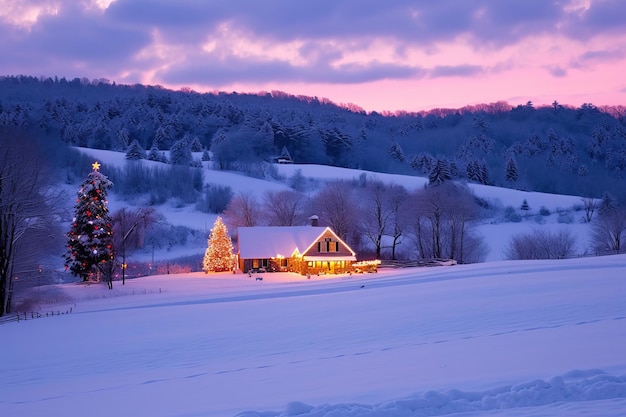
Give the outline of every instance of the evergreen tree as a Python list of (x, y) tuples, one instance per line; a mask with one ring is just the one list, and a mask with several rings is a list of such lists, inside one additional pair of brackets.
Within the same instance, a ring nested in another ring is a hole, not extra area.
[(479, 178), (479, 167), (477, 161), (473, 160), (466, 165), (466, 175), (469, 181), (478, 182)]
[(480, 164), (480, 181), (482, 184), (487, 185), (490, 183), (489, 176), (489, 172), (487, 163), (483, 160)]
[(168, 140), (168, 136), (165, 130), (162, 126), (160, 126), (156, 129), (155, 134), (153, 140), (152, 147), (154, 147), (158, 150), (163, 149), (165, 145)]
[(153, 161), (158, 161), (159, 157), (159, 151), (157, 147), (153, 144), (150, 149), (147, 155), (147, 159)]
[(429, 175), (429, 185), (439, 185), (451, 179), (450, 167), (448, 161), (442, 158), (438, 158), (432, 170)]
[(473, 160), (468, 163), (466, 167), (467, 178), (471, 181), (486, 185), (489, 184), (489, 175), (488, 171), (487, 164), (484, 160), (482, 161)]
[(613, 196), (607, 192), (604, 192), (601, 197), (601, 201), (598, 210), (601, 215), (611, 215), (617, 211), (617, 205), (615, 200)]
[(518, 170), (517, 165), (514, 159), (513, 158), (509, 158), (506, 163), (505, 170), (505, 180), (510, 183), (515, 183), (518, 179)]
[(234, 268), (233, 257), (233, 245), (228, 233), (227, 229), (220, 216), (218, 216), (208, 239), (208, 244), (203, 261), (203, 269), (206, 273), (211, 272), (229, 271)]
[(194, 152), (202, 152), (203, 150), (203, 146), (197, 136), (193, 135), (191, 136), (187, 136), (186, 134), (185, 139), (188, 143), (191, 151)]
[(192, 155), (190, 146), (188, 141), (183, 138), (173, 144), (170, 150), (170, 162), (175, 165), (190, 165), (192, 161)]
[(112, 243), (112, 223), (108, 210), (107, 193), (113, 184), (106, 176), (99, 172), (100, 163), (94, 162), (92, 171), (81, 185), (75, 207), (76, 210), (71, 229), (68, 233), (68, 250), (65, 256), (65, 266), (75, 275), (86, 281), (95, 274), (106, 271), (105, 265), (113, 260)]
[(168, 162), (167, 158), (163, 152), (160, 152), (158, 148), (153, 144), (148, 153), (147, 158), (148, 160), (160, 162), (164, 163), (168, 163)]
[(73, 124), (67, 124), (63, 132), (62, 138), (64, 142), (73, 145), (77, 144), (79, 141), (78, 136), (78, 132), (76, 128)]
[(530, 210), (530, 207), (526, 199), (524, 199), (521, 206), (520, 205), (520, 209), (526, 211)]
[(458, 165), (455, 161), (451, 161), (453, 162), (450, 162), (450, 174), (452, 178), (459, 178), (461, 175)]
[(435, 163), (435, 159), (432, 155), (425, 153), (427, 154), (420, 154), (414, 157), (410, 164), (412, 168), (424, 174), (427, 174), (431, 172), (433, 167)]
[(401, 162), (404, 161), (405, 157), (404, 153), (401, 147), (397, 141), (393, 141), (393, 142), (390, 146), (389, 150), (389, 154), (392, 158)]
[(126, 153), (126, 159), (131, 160), (147, 159), (146, 158), (146, 153), (137, 140), (133, 140), (131, 144), (129, 146)]
[(130, 139), (129, 133), (128, 130), (124, 127), (122, 127), (117, 133), (116, 142), (114, 148), (120, 150), (126, 149), (129, 147)]

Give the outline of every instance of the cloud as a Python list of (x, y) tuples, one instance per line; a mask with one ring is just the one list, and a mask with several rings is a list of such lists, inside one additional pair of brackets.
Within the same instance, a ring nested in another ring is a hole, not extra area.
[(591, 50), (593, 51), (588, 51), (579, 56), (577, 60), (578, 62), (597, 61), (612, 61), (619, 60), (623, 59), (625, 54), (622, 50)]
[[(510, 72), (541, 69), (556, 77), (572, 77), (577, 67), (600, 67), (600, 61), (623, 60), (626, 42), (619, 34), (626, 32), (621, 0), (592, 0), (587, 7), (570, 7), (574, 0), (397, 0), (390, 2), (375, 0), (319, 0), (315, 2), (286, 0), (206, 0), (90, 0), (72, 1), (50, 0), (23, 0), (18, 7), (0, 8), (0, 57), (0, 73), (11, 73), (108, 78), (121, 82), (145, 82), (219, 89), (223, 86), (294, 83), (346, 84), (351, 86), (379, 81), (414, 81), (427, 80), (431, 83), (455, 81), (464, 82), (472, 78), (504, 77)], [(609, 49), (603, 48), (608, 39), (618, 39)]]
[(456, 66), (437, 66), (431, 70), (429, 74), (431, 78), (448, 77), (470, 77), (481, 73), (485, 70), (482, 67), (474, 65), (458, 65)]
[(624, 4), (622, 0), (596, 0), (590, 2), (586, 9), (570, 11), (561, 23), (562, 29), (562, 33), (571, 38), (586, 41), (597, 36), (608, 35), (622, 35), (626, 29), (626, 15), (624, 12)]
[(157, 27), (173, 40), (182, 39), (198, 42), (204, 33), (209, 33), (221, 24), (227, 23), (240, 30), (246, 30), (258, 37), (275, 41), (304, 40), (375, 38), (388, 38), (400, 43), (431, 45), (438, 42), (451, 41), (463, 36), (471, 36), (479, 44), (505, 45), (525, 37), (552, 32), (565, 15), (559, 1), (517, 0), (493, 0), (471, 1), (444, 0), (432, 1), (399, 0), (392, 2), (381, 2), (377, 0), (321, 0), (316, 2), (282, 1), (232, 0), (228, 2), (185, 0), (117, 0), (111, 4), (106, 13), (111, 19), (145, 29)]
[(626, 55), (622, 49), (613, 49), (609, 50), (589, 50), (572, 59), (572, 60), (569, 66), (576, 69), (587, 69), (605, 63), (616, 63), (623, 61)]
[(565, 68), (558, 66), (548, 66), (550, 67), (546, 67), (546, 68), (550, 74), (554, 77), (561, 78), (565, 77), (567, 75), (567, 71)]
[(3, 25), (0, 30), (6, 41), (0, 48), (0, 53), (10, 61), (10, 65), (46, 69), (52, 67), (70, 69), (74, 66), (82, 67), (87, 72), (98, 68), (103, 69), (107, 67), (111, 68), (126, 61), (152, 41), (149, 34), (130, 27), (119, 25), (104, 18), (102, 11), (82, 8), (78, 5), (64, 5), (56, 14), (40, 15), (29, 31), (9, 25)]
[(420, 68), (380, 63), (331, 65), (327, 63), (316, 62), (315, 65), (295, 66), (285, 61), (276, 60), (244, 59), (240, 57), (232, 56), (218, 60), (214, 56), (206, 55), (201, 58), (195, 57), (189, 61), (169, 67), (157, 73), (157, 76), (165, 82), (177, 85), (194, 83), (213, 85), (222, 85), (251, 82), (259, 83), (286, 82), (296, 82), (342, 84), (354, 84), (363, 83), (385, 79), (403, 79), (425, 76), (426, 71)]
[(622, 0), (602, 0), (591, 2), (589, 9), (583, 16), (580, 23), (584, 25), (586, 29), (595, 32), (603, 32), (617, 30), (621, 31), (626, 30), (626, 15), (624, 12), (624, 4)]

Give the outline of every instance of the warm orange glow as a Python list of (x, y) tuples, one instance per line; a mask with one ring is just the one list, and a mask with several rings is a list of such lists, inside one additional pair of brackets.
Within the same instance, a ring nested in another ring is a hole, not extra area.
[(321, 237), (327, 232), (328, 232), (339, 242), (347, 249), (349, 250), (352, 256), (356, 255), (354, 251), (341, 239), (328, 227), (326, 227), (320, 234), (317, 239), (315, 239), (311, 245), (303, 252), (307, 253), (313, 246), (317, 244)]
[(381, 264), (381, 261), (377, 259), (378, 260), (361, 261), (353, 263), (352, 266), (356, 267), (369, 266), (373, 266)]

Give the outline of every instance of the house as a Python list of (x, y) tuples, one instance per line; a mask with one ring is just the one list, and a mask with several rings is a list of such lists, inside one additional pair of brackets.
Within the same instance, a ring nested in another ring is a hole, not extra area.
[(285, 146), (281, 149), (281, 154), (277, 157), (274, 158), (274, 162), (280, 164), (289, 164), (293, 163), (293, 160), (289, 152)]
[(306, 226), (261, 226), (257, 227), (238, 227), (238, 256), (239, 268), (245, 272), (262, 268), (268, 271), (287, 271), (299, 273), (303, 275), (311, 274), (331, 274), (352, 272), (352, 264), (356, 259), (355, 252), (328, 227)]

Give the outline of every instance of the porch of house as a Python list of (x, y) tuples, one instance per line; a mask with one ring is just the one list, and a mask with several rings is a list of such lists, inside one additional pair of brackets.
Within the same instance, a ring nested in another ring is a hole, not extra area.
[(240, 263), (240, 269), (245, 273), (262, 270), (269, 272), (292, 272), (304, 275), (313, 275), (338, 274), (354, 272), (351, 260), (318, 260), (304, 259), (300, 257), (293, 257), (289, 258), (276, 258), (254, 259), (242, 259)]

